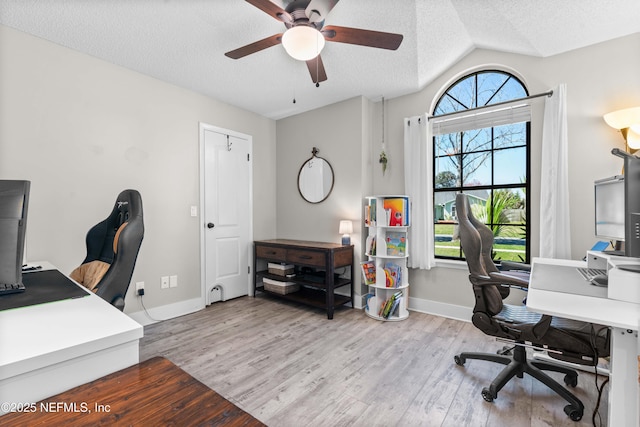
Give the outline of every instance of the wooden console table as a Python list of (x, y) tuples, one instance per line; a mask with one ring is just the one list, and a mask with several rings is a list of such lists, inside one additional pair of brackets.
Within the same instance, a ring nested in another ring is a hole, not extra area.
[[(254, 295), (257, 290), (283, 298), (320, 308), (326, 309), (328, 319), (333, 319), (334, 308), (350, 302), (353, 309), (354, 291), (353, 279), (354, 273), (354, 245), (345, 246), (335, 243), (317, 242), (281, 239), (254, 241)], [(265, 289), (261, 281), (264, 277), (282, 281), (284, 277), (271, 274), (266, 270), (258, 270), (258, 260), (279, 264), (283, 263), (295, 265), (295, 276), (286, 278), (287, 281), (293, 282), (299, 285), (299, 291), (282, 295)], [(350, 278), (336, 277), (335, 270), (342, 267), (350, 267)], [(350, 289), (350, 296), (335, 294), (335, 289), (348, 285)]]

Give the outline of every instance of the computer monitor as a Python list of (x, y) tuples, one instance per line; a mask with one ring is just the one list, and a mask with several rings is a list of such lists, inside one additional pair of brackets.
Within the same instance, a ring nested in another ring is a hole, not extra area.
[(599, 238), (620, 241), (625, 241), (625, 185), (623, 176), (615, 176), (599, 180), (594, 183), (595, 199), (595, 235)]
[(30, 188), (30, 182), (21, 180), (0, 180), (0, 284), (17, 284), (22, 282), (22, 269), (24, 253), (28, 207)]

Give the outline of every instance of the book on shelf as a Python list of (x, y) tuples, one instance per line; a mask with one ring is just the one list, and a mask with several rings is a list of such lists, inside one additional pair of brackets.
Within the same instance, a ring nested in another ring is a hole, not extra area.
[(376, 283), (376, 267), (374, 261), (362, 261), (361, 264), (361, 268), (364, 279), (366, 285), (371, 285)]
[(388, 319), (394, 312), (397, 308), (402, 298), (402, 291), (396, 292), (389, 298), (381, 304), (378, 314), (381, 317)]
[(376, 199), (371, 199), (370, 204), (370, 213), (371, 225), (376, 225), (377, 223), (377, 208), (376, 203), (377, 205)]
[(391, 197), (383, 199), (383, 208), (386, 213), (387, 226), (409, 226), (409, 202), (408, 197)]
[(399, 316), (399, 310), (400, 304), (403, 298), (402, 296), (399, 297), (394, 299), (393, 305), (392, 306), (387, 317), (388, 318), (392, 316)]
[(375, 256), (377, 248), (376, 247), (376, 237), (372, 235), (371, 235), (367, 237), (366, 242), (366, 254), (368, 255)]
[(402, 286), (402, 267), (394, 263), (386, 263), (384, 267), (385, 274), (386, 280), (386, 287), (391, 288), (396, 288)]
[(406, 256), (406, 233), (393, 232), (389, 231), (386, 234), (386, 249), (387, 255), (392, 256)]

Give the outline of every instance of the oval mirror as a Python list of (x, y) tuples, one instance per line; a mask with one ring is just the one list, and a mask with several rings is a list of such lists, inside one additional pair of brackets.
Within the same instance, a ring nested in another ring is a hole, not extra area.
[(326, 160), (315, 155), (319, 152), (314, 146), (312, 152), (313, 156), (305, 162), (300, 169), (298, 176), (298, 188), (301, 195), (305, 200), (311, 203), (319, 203), (323, 201), (328, 197), (332, 190), (334, 182), (334, 176), (332, 167)]

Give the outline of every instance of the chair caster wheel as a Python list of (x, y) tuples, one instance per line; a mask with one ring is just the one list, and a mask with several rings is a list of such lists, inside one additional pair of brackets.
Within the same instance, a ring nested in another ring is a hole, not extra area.
[(482, 396), (485, 401), (489, 402), (493, 402), (496, 396), (493, 394), (489, 388), (483, 388), (482, 392)]
[(568, 387), (574, 388), (577, 386), (578, 380), (577, 375), (567, 374), (566, 374), (564, 378), (564, 381), (565, 385), (570, 386)]
[(564, 407), (564, 411), (569, 417), (572, 421), (580, 421), (582, 418), (583, 414), (583, 410), (577, 409), (573, 406), (572, 405), (568, 405)]
[(454, 361), (457, 365), (462, 366), (464, 366), (465, 360), (460, 356), (459, 355), (455, 355), (454, 357)]

